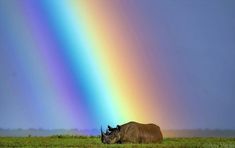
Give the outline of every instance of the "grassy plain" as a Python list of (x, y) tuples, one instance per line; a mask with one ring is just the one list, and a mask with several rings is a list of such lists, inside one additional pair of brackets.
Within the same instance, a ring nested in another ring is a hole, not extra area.
[(213, 148), (220, 148), (218, 147), (227, 148), (235, 148), (235, 138), (164, 138), (164, 141), (160, 144), (111, 144), (113, 145), (102, 144), (99, 137), (94, 137), (76, 136), (72, 136), (56, 135), (58, 136), (42, 137), (0, 137), (0, 147), (82, 147), (86, 148), (101, 147), (111, 147), (126, 148), (124, 147), (131, 148), (145, 147), (150, 148), (154, 147), (161, 148)]

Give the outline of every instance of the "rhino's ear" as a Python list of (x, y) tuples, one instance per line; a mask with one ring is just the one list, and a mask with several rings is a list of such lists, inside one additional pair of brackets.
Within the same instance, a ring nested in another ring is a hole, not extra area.
[(108, 129), (109, 131), (113, 131), (115, 129), (113, 128), (112, 127), (108, 125)]
[(117, 125), (117, 128), (120, 132), (121, 126), (120, 125)]

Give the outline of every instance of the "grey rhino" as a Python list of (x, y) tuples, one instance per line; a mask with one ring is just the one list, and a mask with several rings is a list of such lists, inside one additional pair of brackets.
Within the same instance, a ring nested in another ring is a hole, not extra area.
[(121, 125), (117, 125), (116, 129), (109, 126), (108, 125), (108, 130), (106, 130), (106, 133), (103, 132), (101, 127), (101, 139), (102, 143), (108, 144), (121, 143), (161, 143), (163, 139), (162, 133), (159, 126), (158, 126), (154, 124), (143, 124), (135, 122), (128, 122), (128, 123)]

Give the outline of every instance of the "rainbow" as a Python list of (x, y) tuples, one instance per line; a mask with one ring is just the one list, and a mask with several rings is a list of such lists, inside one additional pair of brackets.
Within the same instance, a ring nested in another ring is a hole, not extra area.
[[(6, 30), (3, 36), (9, 44), (8, 48), (15, 52), (13, 63), (17, 63), (20, 71), (17, 73), (22, 79), (10, 86), (14, 89), (16, 103), (25, 110), (16, 113), (13, 110), (12, 114), (21, 117), (18, 123), (30, 127), (35, 126), (47, 128), (98, 128), (102, 125), (112, 124), (111, 125), (121, 124), (133, 120), (144, 123), (153, 122), (165, 128), (171, 128), (180, 123), (180, 113), (175, 109), (178, 104), (169, 98), (174, 98), (176, 89), (171, 85), (170, 74), (170, 69), (163, 51), (159, 45), (159, 57), (153, 57), (148, 53), (148, 49), (152, 47), (142, 40), (146, 36), (145, 32), (137, 29), (141, 27), (143, 20), (137, 20), (129, 14), (122, 3), (118, 1), (100, 0), (102, 1), (91, 0), (77, 1), (69, 0), (56, 1), (54, 0), (38, 2), (28, 1), (12, 1), (5, 3), (5, 10), (0, 10), (2, 14), (6, 14), (5, 18)], [(12, 93), (10, 89), (5, 92)], [(154, 58), (158, 60), (150, 60)]]

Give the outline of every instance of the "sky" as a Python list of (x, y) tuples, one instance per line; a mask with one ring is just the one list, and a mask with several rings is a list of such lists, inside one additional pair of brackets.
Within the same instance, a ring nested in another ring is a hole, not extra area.
[(93, 0), (82, 1), (64, 0), (59, 2), (53, 0), (36, 2), (28, 0), (19, 1), (15, 0), (0, 1), (0, 128), (44, 128), (48, 129), (65, 128), (92, 129), (109, 124), (113, 126), (135, 120), (142, 123), (154, 123), (165, 129), (235, 129), (235, 57), (235, 0), (145, 0), (116, 0), (112, 1), (106, 0), (97, 1)]

